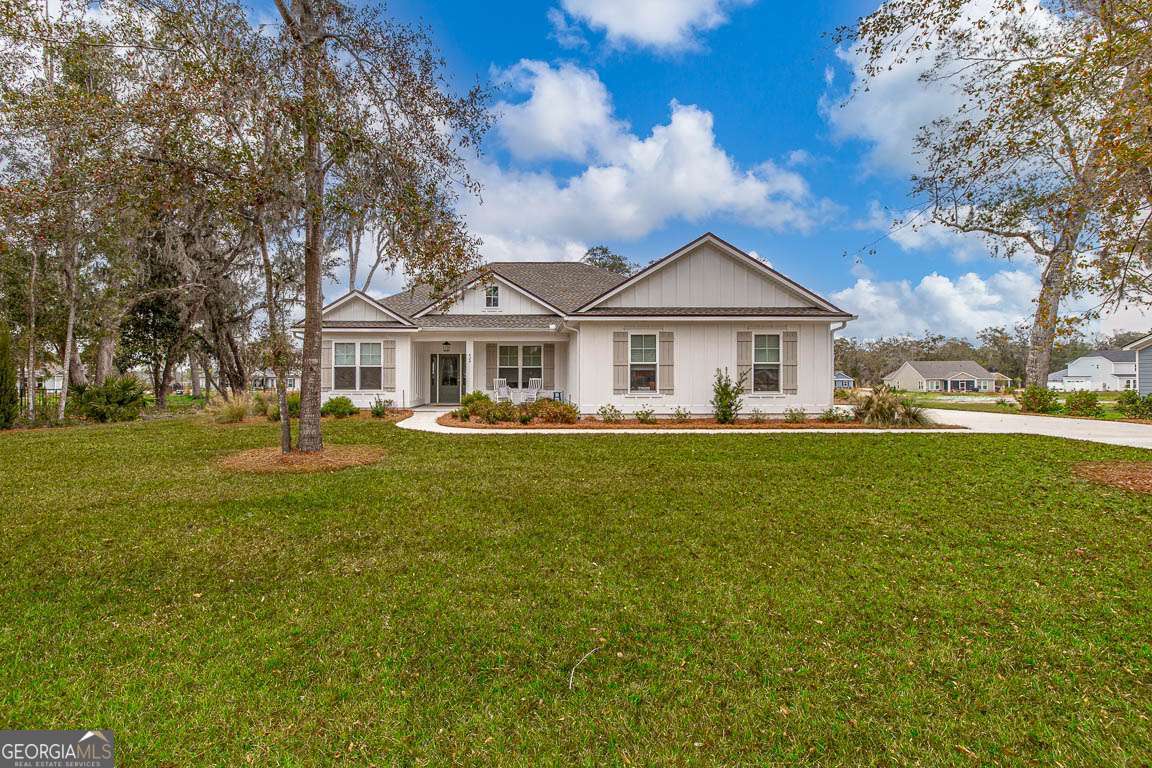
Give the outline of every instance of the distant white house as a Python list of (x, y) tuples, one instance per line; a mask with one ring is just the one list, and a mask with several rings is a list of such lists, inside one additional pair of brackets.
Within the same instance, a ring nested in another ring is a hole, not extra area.
[(1067, 368), (1050, 373), (1047, 378), (1047, 382), (1048, 388), (1054, 391), (1065, 391), (1065, 383), (1064, 381), (1067, 374)]
[(833, 380), (835, 389), (852, 389), (856, 386), (853, 378), (844, 372), (838, 370), (835, 371)]
[(1061, 391), (1118, 391), (1137, 388), (1136, 351), (1132, 350), (1108, 349), (1095, 351), (1071, 361), (1065, 371), (1058, 371), (1048, 377), (1049, 387)]

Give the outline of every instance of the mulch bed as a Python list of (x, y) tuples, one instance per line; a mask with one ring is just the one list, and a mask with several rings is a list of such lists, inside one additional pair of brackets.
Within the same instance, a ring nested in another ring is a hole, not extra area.
[[(443, 426), (479, 429), (564, 429), (568, 430), (669, 429), (778, 430), (800, 430), (823, 429), (849, 430), (858, 429), (886, 429), (856, 421), (846, 422), (823, 422), (812, 420), (804, 422), (789, 422), (781, 420), (768, 420), (761, 422), (739, 421), (734, 424), (720, 424), (713, 420), (700, 418), (683, 421), (661, 419), (651, 423), (642, 423), (634, 419), (625, 419), (618, 422), (604, 422), (597, 419), (586, 418), (574, 423), (551, 423), (531, 422), (527, 424), (516, 422), (501, 422), (493, 424), (487, 422), (472, 420), (465, 422), (458, 420), (449, 413), (438, 417), (437, 422)], [(934, 424), (929, 426), (905, 427), (909, 429), (932, 430), (964, 429), (953, 425)]]
[(292, 452), (284, 455), (278, 446), (248, 450), (226, 456), (218, 461), (218, 467), (229, 471), (259, 474), (288, 473), (306, 473), (335, 471), (351, 467), (373, 464), (382, 459), (387, 451), (377, 446), (353, 445), (330, 445), (319, 452), (311, 453)]
[(1152, 493), (1152, 462), (1112, 462), (1086, 462), (1075, 466), (1075, 472), (1084, 479), (1138, 493)]

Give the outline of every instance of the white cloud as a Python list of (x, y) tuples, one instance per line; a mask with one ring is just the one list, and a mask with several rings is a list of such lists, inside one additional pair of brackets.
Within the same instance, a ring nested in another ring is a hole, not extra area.
[[(515, 66), (507, 82), (529, 95), (524, 101), (506, 104), (498, 131), (514, 157), (526, 159), (583, 159), (590, 163), (567, 176), (542, 168), (508, 168), (491, 161), (478, 163), (473, 169), (484, 187), (481, 203), (472, 200), (465, 205), (469, 223), (494, 250), (512, 250), (517, 243), (536, 252), (549, 243), (556, 258), (568, 258), (574, 244), (641, 238), (673, 219), (700, 222), (724, 216), (770, 230), (809, 230), (835, 210), (829, 201), (814, 199), (802, 175), (768, 161), (744, 168), (717, 144), (710, 111), (672, 101), (668, 123), (655, 125), (646, 136), (637, 135), (612, 114), (610, 95), (593, 71), (565, 65), (555, 67), (527, 60)], [(573, 100), (586, 113), (572, 120)]]
[(574, 41), (570, 20), (579, 21), (598, 31), (604, 32), (610, 44), (621, 45), (628, 43), (660, 49), (678, 49), (692, 46), (698, 33), (719, 27), (728, 21), (728, 11), (737, 7), (749, 4), (755, 0), (560, 0), (566, 15), (548, 14), (558, 39)]
[(927, 330), (958, 336), (973, 338), (981, 330), (990, 326), (1010, 326), (1031, 316), (1033, 309), (1032, 302), (1038, 291), (1038, 280), (1034, 273), (1021, 270), (1001, 270), (986, 278), (971, 272), (952, 278), (935, 273), (924, 276), (917, 284), (906, 280), (884, 282), (866, 278), (858, 279), (852, 287), (833, 293), (830, 300), (860, 317), (847, 328), (850, 335), (868, 338), (905, 334), (918, 335)]
[(527, 92), (531, 94), (527, 100), (517, 103), (501, 102), (496, 110), (500, 117), (497, 129), (508, 150), (516, 157), (529, 160), (561, 158), (575, 160), (592, 159), (624, 140), (627, 126), (614, 118), (611, 96), (595, 72), (567, 64), (554, 67), (542, 61), (523, 60), (509, 69), (496, 73), (497, 81), (520, 93)]
[[(825, 68), (825, 82), (828, 89), (819, 104), (835, 138), (861, 140), (871, 145), (863, 161), (866, 172), (890, 172), (905, 176), (917, 170), (917, 159), (913, 149), (921, 128), (944, 116), (958, 114), (969, 102), (961, 91), (963, 76), (956, 74), (968, 70), (967, 61), (945, 63), (944, 72), (952, 72), (953, 78), (936, 77), (930, 82), (921, 81), (921, 75), (929, 69), (940, 46), (936, 46), (922, 56), (910, 55), (900, 62), (893, 52), (877, 63), (878, 74), (869, 79), (864, 71), (865, 57), (857, 48), (837, 50), (836, 55), (851, 72), (851, 85), (844, 91), (834, 94), (835, 69)], [(969, 0), (955, 25), (957, 29), (974, 28), (977, 23), (997, 25), (1003, 12), (999, 0)], [(1013, 23), (1026, 23), (1039, 34), (1059, 23), (1057, 15), (1036, 3), (1024, 21), (1014, 18)], [(975, 36), (991, 48), (997, 45), (996, 39), (982, 34)]]
[(914, 209), (892, 212), (872, 200), (866, 216), (853, 223), (859, 229), (883, 232), (905, 252), (926, 251), (946, 251), (957, 263), (966, 263), (990, 257), (988, 245), (982, 234), (959, 232), (929, 219), (926, 212)]

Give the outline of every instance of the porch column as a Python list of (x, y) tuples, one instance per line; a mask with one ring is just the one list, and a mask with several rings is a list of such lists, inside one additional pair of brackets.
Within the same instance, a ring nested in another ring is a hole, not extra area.
[(476, 386), (474, 381), (475, 377), (474, 352), (475, 343), (473, 339), (467, 339), (465, 342), (465, 364), (464, 364), (466, 393), (480, 389), (484, 387)]

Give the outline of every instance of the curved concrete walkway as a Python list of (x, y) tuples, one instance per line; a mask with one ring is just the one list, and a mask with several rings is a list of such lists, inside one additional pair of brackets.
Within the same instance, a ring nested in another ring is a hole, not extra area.
[(991, 434), (1031, 434), (1142, 448), (1152, 449), (1152, 425), (1090, 419), (1082, 419), (1045, 416), (988, 413), (984, 412), (937, 409), (928, 409), (929, 415), (938, 422), (963, 426), (973, 432)]
[(551, 435), (642, 434), (648, 435), (671, 434), (787, 435), (798, 434), (925, 434), (948, 435), (981, 434), (1032, 434), (1118, 445), (1152, 449), (1152, 425), (1040, 416), (1017, 415), (937, 409), (928, 409), (929, 416), (940, 423), (962, 426), (966, 429), (935, 432), (900, 429), (827, 429), (815, 428), (798, 431), (741, 429), (737, 430), (715, 429), (628, 429), (606, 430), (542, 429), (497, 429), (448, 427), (437, 423), (437, 418), (450, 410), (442, 408), (416, 408), (412, 417), (397, 423), (400, 428), (444, 434), (465, 435)]

